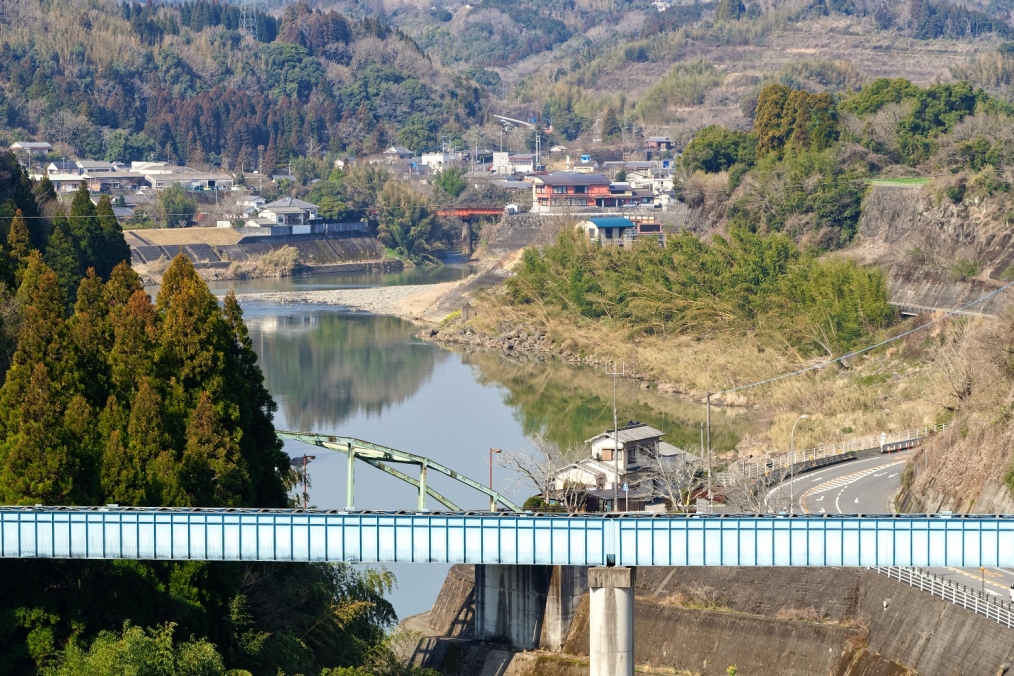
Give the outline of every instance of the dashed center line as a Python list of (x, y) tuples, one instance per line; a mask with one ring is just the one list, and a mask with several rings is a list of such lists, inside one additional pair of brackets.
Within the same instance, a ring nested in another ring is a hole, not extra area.
[[(947, 570), (972, 578), (981, 584), (984, 582), (985, 584), (994, 586), (1005, 590), (1010, 589), (1005, 585), (999, 584), (988, 579), (983, 580), (983, 579), (980, 575), (976, 575), (961, 569), (952, 567), (947, 567)], [(993, 573), (986, 573), (991, 575)]]

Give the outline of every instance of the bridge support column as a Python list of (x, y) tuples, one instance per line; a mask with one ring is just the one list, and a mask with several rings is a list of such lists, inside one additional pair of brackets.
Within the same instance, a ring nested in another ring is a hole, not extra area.
[(425, 503), (426, 498), (427, 468), (427, 464), (423, 463), (420, 466), (420, 478), (419, 482), (417, 511), (422, 512), (426, 510)]
[(347, 494), (346, 507), (349, 511), (354, 509), (354, 482), (355, 466), (354, 468), (355, 453), (350, 443), (347, 448), (348, 459), (347, 464)]
[(480, 564), (475, 566), (475, 634), (477, 639), (504, 642), (518, 649), (544, 648), (557, 651), (565, 640), (582, 595), (587, 588), (587, 568), (579, 566), (507, 565)]
[(624, 567), (595, 567), (588, 570), (588, 581), (590, 589), (590, 676), (634, 676), (634, 613), (635, 569)]

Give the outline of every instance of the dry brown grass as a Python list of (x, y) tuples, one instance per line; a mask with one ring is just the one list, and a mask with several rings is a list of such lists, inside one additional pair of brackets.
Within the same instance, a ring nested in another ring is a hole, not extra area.
[(953, 330), (940, 350), (944, 383), (956, 405), (955, 425), (918, 452), (906, 473), (914, 499), (911, 508), (922, 510), (950, 509), (959, 512), (1011, 511), (1011, 489), (1014, 485), (1014, 350), (1012, 346), (1014, 315), (1009, 313), (994, 321), (981, 320), (966, 323), (961, 331)]
[(702, 610), (731, 610), (729, 600), (720, 596), (717, 589), (703, 584), (693, 584), (682, 586), (671, 594), (661, 599), (661, 603), (685, 608)]
[[(952, 329), (946, 321), (877, 352), (849, 360), (846, 365), (828, 367), (759, 387), (712, 396), (713, 408), (729, 407), (747, 409), (738, 419), (753, 418), (757, 431), (742, 438), (736, 449), (739, 456), (787, 449), (791, 427), (802, 412), (811, 418), (797, 428), (795, 440), (799, 449), (885, 431), (898, 431), (937, 423), (956, 402), (948, 377), (948, 346), (953, 344)], [(478, 317), (469, 324), (478, 331), (495, 334), (504, 326), (526, 325), (544, 330), (553, 341), (555, 352), (563, 358), (601, 364), (622, 363), (627, 374), (650, 382), (654, 389), (701, 402), (707, 393), (756, 382), (823, 362), (824, 357), (803, 358), (773, 336), (754, 333), (719, 333), (702, 337), (631, 336), (629, 332), (604, 322), (563, 317), (536, 303), (522, 308), (509, 305), (493, 294), (483, 297)]]
[(231, 263), (229, 273), (232, 278), (239, 279), (259, 277), (281, 277), (290, 276), (301, 267), (299, 252), (294, 246), (284, 246), (250, 260)]

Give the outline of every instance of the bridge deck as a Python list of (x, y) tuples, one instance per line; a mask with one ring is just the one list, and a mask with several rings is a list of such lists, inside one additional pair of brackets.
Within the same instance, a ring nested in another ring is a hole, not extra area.
[(1014, 516), (883, 515), (863, 516), (833, 516), (543, 515), (508, 513), (407, 513), (274, 510), (0, 507), (0, 556), (8, 558), (59, 558), (264, 561), (343, 561), (373, 563), (414, 562), (464, 563), (665, 566), (698, 565), (749, 566), (1014, 566)]

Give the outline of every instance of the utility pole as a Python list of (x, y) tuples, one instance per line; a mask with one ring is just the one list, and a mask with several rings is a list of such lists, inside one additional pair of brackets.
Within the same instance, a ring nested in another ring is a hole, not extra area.
[(708, 514), (711, 510), (713, 497), (712, 470), (711, 426), (711, 399), (712, 393), (708, 392), (706, 396), (707, 410), (707, 451), (708, 461), (707, 465), (708, 487), (707, 493), (708, 507)]
[(614, 365), (614, 371), (608, 375), (613, 375), (613, 394), (614, 442), (613, 455), (615, 476), (614, 483), (614, 492), (613, 511), (618, 511), (618, 494), (619, 472), (619, 465), (618, 460), (619, 456), (618, 441), (618, 421), (616, 397), (617, 377), (624, 375), (624, 366), (621, 361), (621, 371), (616, 373)]
[[(704, 451), (705, 447), (704, 434), (704, 424), (702, 421), (700, 424), (700, 448), (702, 459), (703, 460)], [(689, 496), (688, 497), (688, 505), (689, 503)]]

